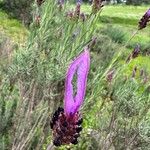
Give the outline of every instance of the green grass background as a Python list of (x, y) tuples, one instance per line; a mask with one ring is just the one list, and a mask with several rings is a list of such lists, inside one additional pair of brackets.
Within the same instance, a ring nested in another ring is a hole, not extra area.
[(25, 40), (26, 35), (27, 37), (28, 31), (24, 26), (23, 26), (21, 22), (16, 19), (12, 18), (2, 10), (0, 8), (0, 31), (4, 33), (12, 39), (10, 40), (12, 40), (18, 43), (23, 43)]
[[(120, 27), (129, 35), (133, 33), (137, 28), (140, 17), (141, 18), (148, 8), (148, 6), (133, 6), (119, 5), (111, 6), (107, 5), (109, 6), (104, 6), (102, 12), (101, 11), (101, 16), (99, 20), (99, 24), (95, 25), (95, 27), (100, 28), (98, 27), (104, 26), (107, 24), (111, 24), (114, 26)], [(0, 9), (0, 30), (4, 31), (6, 33), (11, 36), (11, 38), (17, 41), (19, 41), (24, 37), (26, 36), (28, 32), (26, 28), (21, 24), (21, 22), (15, 19), (10, 18), (10, 16)], [(139, 42), (145, 42), (149, 41), (150, 32), (149, 28), (147, 28), (143, 30), (139, 32), (139, 33), (134, 39), (134, 41)], [(88, 5), (82, 5), (82, 6), (81, 10), (84, 12), (90, 12), (91, 7)]]

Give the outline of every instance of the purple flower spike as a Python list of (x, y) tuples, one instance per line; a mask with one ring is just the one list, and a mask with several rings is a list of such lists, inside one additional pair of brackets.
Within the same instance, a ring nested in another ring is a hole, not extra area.
[(140, 52), (140, 45), (137, 44), (133, 51), (132, 52), (128, 57), (126, 60), (126, 62), (127, 64), (130, 60), (135, 58), (138, 57), (138, 56)]
[(149, 9), (140, 20), (139, 23), (139, 30), (140, 30), (146, 27), (148, 22), (150, 21), (150, 9)]
[[(78, 56), (70, 65), (66, 76), (65, 91), (64, 105), (64, 109), (60, 107), (57, 109), (53, 115), (50, 125), (51, 128), (53, 133), (53, 145), (58, 146), (70, 144), (74, 144), (74, 145), (78, 144), (78, 137), (80, 137), (80, 133), (82, 130), (82, 125), (83, 119), (81, 116), (80, 112), (78, 111), (83, 102), (85, 94), (86, 88), (87, 77), (89, 69), (90, 63), (90, 58), (88, 48), (85, 48), (85, 51)], [(77, 75), (77, 84), (76, 82), (77, 88), (76, 94), (74, 97), (74, 92), (72, 82), (75, 75)]]
[[(86, 89), (86, 85), (87, 79), (90, 63), (90, 58), (88, 48), (85, 48), (85, 51), (76, 58), (71, 64), (69, 68), (66, 76), (65, 91), (65, 99), (64, 97), (65, 107), (64, 105), (66, 115), (69, 116), (73, 116), (78, 110), (82, 104), (84, 99)], [(74, 93), (73, 89), (72, 80), (76, 73), (77, 77), (77, 89), (75, 97), (73, 94)]]

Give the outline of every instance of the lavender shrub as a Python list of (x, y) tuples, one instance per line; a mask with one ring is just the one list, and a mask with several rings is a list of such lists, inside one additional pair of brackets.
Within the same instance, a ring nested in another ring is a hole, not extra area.
[[(30, 34), (25, 46), (14, 52), (12, 63), (9, 68), (6, 76), (0, 84), (1, 89), (0, 98), (4, 100), (0, 106), (1, 108), (8, 103), (7, 99), (16, 102), (9, 111), (5, 111), (4, 115), (5, 121), (7, 116), (13, 112), (11, 123), (7, 131), (9, 142), (2, 141), (3, 145), (2, 149), (22, 150), (41, 149), (45, 150), (54, 149), (77, 149), (75, 150), (96, 149), (106, 150), (113, 149), (145, 149), (150, 146), (149, 139), (149, 119), (150, 98), (149, 93), (149, 78), (148, 74), (137, 77), (139, 66), (133, 66), (134, 73), (127, 76), (125, 70), (131, 62), (135, 60), (140, 56), (138, 48), (131, 52), (132, 58), (127, 64), (124, 59), (124, 64), (120, 64), (119, 60), (126, 45), (121, 50), (110, 57), (110, 63), (108, 67), (104, 67), (97, 59), (98, 55), (94, 50), (90, 51), (97, 42), (96, 30), (95, 25), (97, 23), (103, 5), (100, 0), (94, 0), (91, 10), (91, 14), (87, 15), (81, 11), (82, 3), (77, 3), (73, 10), (69, 10), (69, 3), (63, 1), (55, 2), (52, 0), (46, 0), (44, 1), (36, 1), (35, 6), (33, 22), (30, 28)], [(144, 16), (140, 23), (145, 25), (139, 29), (143, 29), (149, 20)], [(14, 88), (10, 90), (12, 82), (9, 81), (13, 81)], [(142, 78), (143, 76), (146, 82), (140, 82)], [(1, 134), (2, 139), (6, 139), (5, 135)], [(137, 34), (137, 31), (128, 42)], [(64, 109), (62, 107), (64, 102)]]

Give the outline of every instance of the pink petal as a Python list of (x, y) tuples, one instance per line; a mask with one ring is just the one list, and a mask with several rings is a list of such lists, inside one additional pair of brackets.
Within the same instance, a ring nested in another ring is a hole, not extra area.
[[(65, 111), (67, 115), (74, 115), (78, 110), (82, 104), (84, 99), (86, 88), (87, 79), (90, 63), (90, 57), (89, 53), (88, 48), (85, 48), (85, 51), (78, 56), (71, 64), (67, 72), (65, 86), (65, 99), (64, 97), (65, 103)], [(77, 71), (77, 93), (74, 98), (73, 91), (73, 87), (72, 82), (73, 78), (76, 73)]]
[(150, 8), (149, 8), (146, 13), (150, 18)]

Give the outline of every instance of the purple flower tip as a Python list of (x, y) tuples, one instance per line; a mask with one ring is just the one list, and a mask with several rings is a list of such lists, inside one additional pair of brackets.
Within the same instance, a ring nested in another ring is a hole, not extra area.
[(110, 70), (112, 71), (109, 71), (106, 77), (108, 82), (111, 82), (114, 76), (115, 70)]
[(147, 15), (150, 16), (150, 7), (147, 12)]
[(148, 10), (143, 16), (140, 20), (139, 23), (139, 30), (140, 30), (146, 27), (148, 22), (150, 21), (150, 9), (148, 9)]
[[(71, 63), (69, 67), (66, 75), (65, 88), (64, 106), (66, 115), (69, 116), (74, 116), (74, 115), (78, 110), (82, 104), (84, 99), (86, 88), (87, 78), (90, 65), (90, 58), (89, 49), (86, 47), (83, 53), (82, 53)], [(75, 91), (73, 90), (73, 86), (76, 86), (72, 84), (73, 80), (73, 79), (76, 75), (77, 79), (76, 87), (76, 93), (74, 96)]]

